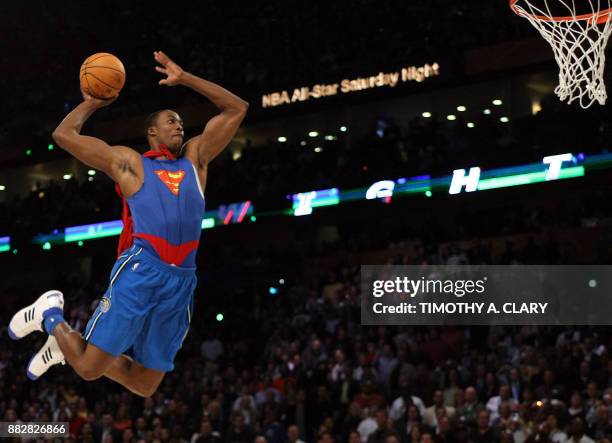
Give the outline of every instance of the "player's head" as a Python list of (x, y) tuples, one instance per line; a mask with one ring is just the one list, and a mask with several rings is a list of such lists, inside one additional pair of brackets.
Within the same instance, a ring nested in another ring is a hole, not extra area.
[(168, 149), (175, 154), (178, 154), (183, 144), (184, 134), (183, 122), (179, 115), (175, 111), (166, 109), (159, 111), (153, 113), (147, 117), (145, 125), (146, 136), (150, 147), (154, 149), (159, 147), (160, 144), (166, 145)]

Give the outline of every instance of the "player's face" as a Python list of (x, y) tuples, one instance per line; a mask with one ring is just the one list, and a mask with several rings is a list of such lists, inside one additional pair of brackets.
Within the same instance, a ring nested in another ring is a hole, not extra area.
[(156, 121), (157, 136), (158, 142), (164, 144), (173, 152), (178, 152), (182, 146), (184, 137), (183, 121), (177, 113), (173, 111), (168, 110), (161, 112)]

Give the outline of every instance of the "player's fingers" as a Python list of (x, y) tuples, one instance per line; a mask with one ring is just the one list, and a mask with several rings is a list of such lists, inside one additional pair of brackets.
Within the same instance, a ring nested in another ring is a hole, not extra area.
[(161, 64), (165, 65), (166, 61), (159, 52), (155, 52), (154, 55), (154, 59)]
[(155, 67), (156, 71), (166, 74), (168, 73), (167, 70), (167, 69), (157, 66)]
[(163, 79), (158, 82), (159, 85), (163, 85), (167, 83), (167, 80), (165, 79)]

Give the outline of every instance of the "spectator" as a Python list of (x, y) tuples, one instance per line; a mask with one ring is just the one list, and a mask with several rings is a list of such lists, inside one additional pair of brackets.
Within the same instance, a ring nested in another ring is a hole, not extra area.
[(234, 413), (233, 417), (232, 422), (229, 429), (226, 433), (226, 441), (229, 443), (250, 443), (253, 439), (253, 433), (251, 429), (245, 422), (244, 416), (240, 413)]
[(389, 426), (387, 414), (385, 410), (378, 410), (376, 413), (376, 430), (368, 436), (367, 443), (384, 443), (389, 435), (393, 433), (390, 426)]
[(477, 426), (473, 433), (472, 438), (474, 443), (488, 443), (496, 441), (495, 435), (493, 430), (490, 426), (490, 416), (489, 412), (485, 410), (481, 410), (477, 416)]
[(287, 434), (287, 442), (290, 443), (305, 443), (304, 441), (299, 438), (300, 433), (299, 429), (296, 425), (292, 425), (288, 427)]
[(574, 418), (571, 422), (569, 436), (566, 441), (566, 443), (596, 443), (592, 439), (585, 435), (584, 430), (585, 426), (584, 425), (584, 421), (580, 418)]
[(448, 406), (444, 406), (444, 396), (442, 390), (436, 390), (433, 395), (433, 405), (427, 408), (424, 417), (424, 423), (428, 426), (432, 428), (436, 427), (438, 423), (438, 417), (437, 409), (440, 408), (443, 410), (447, 417), (452, 418), (455, 413), (454, 407)]

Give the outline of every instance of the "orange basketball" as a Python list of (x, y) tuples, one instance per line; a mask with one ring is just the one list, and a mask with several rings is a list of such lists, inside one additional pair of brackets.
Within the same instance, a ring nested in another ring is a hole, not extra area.
[(80, 85), (82, 90), (93, 97), (103, 99), (109, 99), (117, 96), (124, 85), (126, 76), (124, 67), (121, 61), (115, 56), (109, 53), (96, 53), (87, 58), (80, 67)]

